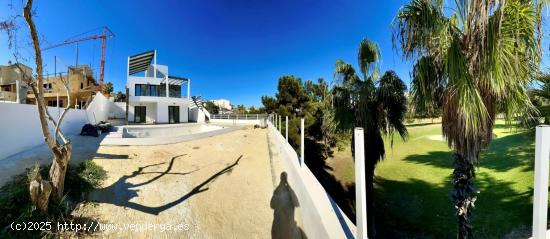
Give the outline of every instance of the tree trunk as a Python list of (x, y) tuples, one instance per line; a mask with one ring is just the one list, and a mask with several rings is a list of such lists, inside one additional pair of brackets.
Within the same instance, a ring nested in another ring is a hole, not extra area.
[(374, 180), (373, 182), (374, 174), (374, 167), (367, 165), (365, 166), (366, 172), (365, 170), (366, 178), (366, 197), (367, 223), (368, 237), (371, 238), (375, 238), (376, 235), (374, 211), (374, 200), (373, 193), (374, 191), (373, 186)]
[(457, 235), (458, 239), (464, 239), (473, 238), (473, 231), (470, 222), (471, 209), (473, 209), (475, 200), (476, 200), (475, 191), (473, 180), (475, 176), (475, 169), (473, 164), (462, 156), (457, 153), (453, 153), (455, 170), (453, 172), (453, 187), (451, 195), (452, 202), (456, 209), (456, 214), (458, 222)]
[(29, 189), (31, 200), (32, 203), (40, 210), (44, 212), (46, 212), (48, 208), (49, 198), (52, 191), (52, 189), (51, 182), (43, 180), (42, 181), (41, 177), (30, 182)]
[(68, 165), (68, 162), (70, 159), (72, 151), (72, 147), (70, 143), (61, 146), (58, 153), (54, 154), (54, 159), (49, 172), (49, 177), (52, 183), (52, 196), (55, 201), (60, 201), (63, 197), (65, 177)]

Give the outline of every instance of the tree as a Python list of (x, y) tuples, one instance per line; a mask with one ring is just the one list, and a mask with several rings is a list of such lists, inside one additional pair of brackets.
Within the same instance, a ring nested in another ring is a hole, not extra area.
[[(43, 63), (39, 38), (39, 34), (33, 19), (34, 13), (33, 4), (33, 0), (28, 0), (23, 8), (23, 16), (29, 31), (34, 55), (36, 75), (34, 77), (26, 74), (24, 70), (20, 68), (27, 85), (30, 87), (36, 99), (36, 104), (41, 128), (44, 138), (46, 144), (53, 154), (52, 164), (49, 171), (49, 180), (42, 179), (39, 173), (34, 174), (29, 186), (31, 200), (36, 207), (43, 211), (47, 211), (50, 197), (59, 202), (63, 198), (65, 176), (72, 151), (72, 144), (65, 136), (60, 127), (66, 114), (70, 108), (69, 103), (56, 121), (47, 110), (47, 103), (44, 98), (43, 79)], [(0, 24), (1, 29), (7, 31), (10, 41), (13, 40), (16, 29), (14, 22), (8, 24), (4, 23)], [(68, 102), (70, 102), (69, 86), (67, 77), (60, 77), (67, 93)], [(18, 58), (17, 49), (15, 56)]]
[(219, 107), (216, 105), (211, 101), (206, 101), (205, 106), (206, 110), (212, 114), (219, 114)]
[(107, 82), (103, 87), (102, 92), (104, 95), (108, 95), (108, 96), (112, 93), (114, 89), (113, 88), (113, 84), (111, 82)]
[(277, 100), (275, 98), (268, 96), (262, 96), (261, 99), (263, 105), (266, 112), (271, 114), (272, 113), (278, 108), (277, 104)]
[(118, 91), (115, 96), (115, 102), (124, 102), (126, 98), (126, 97), (125, 93), (124, 93), (120, 91)]
[(373, 184), (374, 170), (378, 162), (383, 159), (385, 152), (383, 135), (389, 135), (393, 146), (393, 136), (394, 132), (398, 133), (404, 141), (407, 136), (407, 130), (404, 124), (404, 118), (406, 111), (406, 100), (405, 93), (406, 87), (402, 80), (392, 71), (386, 71), (382, 77), (378, 80), (378, 63), (380, 56), (380, 51), (377, 44), (365, 38), (361, 42), (359, 47), (358, 58), (361, 77), (357, 75), (354, 68), (349, 64), (341, 60), (337, 60), (334, 75), (337, 82), (333, 89), (333, 94), (335, 111), (334, 118), (337, 128), (353, 135), (353, 127), (362, 127), (364, 131), (364, 142), (365, 158), (355, 160), (365, 160), (367, 207), (367, 217), (369, 237), (374, 237), (376, 233), (374, 225), (373, 202)]
[[(452, 203), (456, 209), (458, 238), (473, 238), (473, 232), (470, 220), (471, 210), (476, 199), (474, 184), (475, 170), (474, 165), (479, 162), (479, 152), (490, 144), (497, 110), (501, 108), (509, 121), (514, 114), (522, 112), (529, 114), (535, 110), (528, 97), (527, 87), (534, 74), (538, 72), (541, 53), (541, 16), (542, 2), (517, 0), (475, 1), (456, 1), (454, 6), (443, 6), (443, 0), (414, 0), (400, 9), (395, 20), (393, 38), (395, 48), (399, 47), (405, 59), (416, 60), (415, 69), (424, 74), (429, 73), (429, 77), (421, 77), (413, 80), (412, 97), (429, 104), (435, 100), (442, 104), (442, 130), (449, 146), (453, 149), (454, 169), (452, 176), (453, 189), (451, 195)], [(435, 98), (424, 89), (434, 89), (443, 88), (441, 99)]]

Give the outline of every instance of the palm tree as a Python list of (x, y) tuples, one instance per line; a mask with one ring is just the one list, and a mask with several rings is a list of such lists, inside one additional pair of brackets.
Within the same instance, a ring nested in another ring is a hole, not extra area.
[[(406, 111), (406, 98), (404, 94), (406, 87), (402, 80), (392, 71), (386, 71), (382, 77), (378, 80), (378, 63), (380, 56), (380, 51), (377, 44), (364, 38), (359, 45), (358, 60), (361, 76), (357, 75), (353, 67), (341, 60), (336, 61), (335, 77), (336, 83), (333, 89), (333, 96), (335, 113), (334, 120), (338, 129), (352, 133), (354, 127), (362, 127), (364, 131), (364, 137), (367, 207), (367, 212), (373, 212), (373, 181), (375, 165), (385, 156), (383, 136), (387, 135), (391, 137), (391, 141), (393, 146), (393, 135), (396, 131), (404, 141), (407, 135), (407, 131), (403, 122)], [(369, 227), (368, 232), (372, 238), (375, 234), (373, 213), (367, 213), (367, 220)]]
[[(542, 3), (536, 1), (512, 0), (500, 0), (478, 1), (461, 0), (453, 1), (454, 6), (443, 6), (443, 0), (412, 0), (409, 4), (401, 7), (393, 24), (393, 35), (394, 47), (401, 50), (406, 60), (416, 60), (415, 67), (417, 75), (412, 81), (411, 92), (413, 97), (427, 102), (441, 100), (442, 106), (442, 129), (448, 144), (453, 149), (454, 169), (452, 176), (453, 189), (450, 197), (456, 209), (458, 238), (473, 238), (472, 229), (469, 218), (476, 199), (473, 181), (475, 174), (474, 166), (479, 160), (480, 151), (490, 143), (497, 110), (502, 110), (509, 121), (515, 113), (531, 113), (535, 110), (528, 97), (527, 87), (533, 76), (537, 73), (541, 55), (541, 15)], [(442, 88), (441, 97), (434, 97), (429, 89)]]

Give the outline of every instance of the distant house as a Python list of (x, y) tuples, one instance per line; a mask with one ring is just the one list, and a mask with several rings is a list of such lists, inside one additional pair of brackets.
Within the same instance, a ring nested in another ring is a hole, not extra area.
[[(48, 106), (56, 107), (54, 106), (65, 107), (68, 103), (71, 108), (86, 108), (99, 88), (93, 75), (92, 69), (87, 65), (78, 65), (77, 67), (73, 66), (68, 67), (68, 71), (54, 75), (45, 76), (43, 83), (44, 97)], [(27, 103), (31, 104), (35, 104), (36, 100), (34, 94), (29, 89), (27, 97)], [(68, 102), (67, 92), (61, 80), (63, 77), (63, 81), (68, 79), (69, 84), (68, 85), (71, 102)]]
[(23, 78), (24, 75), (31, 76), (32, 74), (32, 69), (26, 65), (18, 63), (13, 64), (9, 61), (8, 65), (0, 65), (0, 101), (5, 101), (19, 103), (25, 103), (27, 94), (27, 85)]
[(217, 100), (212, 100), (212, 101), (219, 109), (219, 113), (222, 114), (231, 113), (232, 111), (232, 106), (229, 100), (223, 99), (219, 99)]
[[(190, 79), (171, 75), (169, 75), (168, 66), (156, 64), (156, 51), (150, 51), (128, 57), (128, 66), (126, 87), (128, 92), (127, 111), (128, 122), (139, 123), (179, 123), (193, 121), (198, 121), (189, 116), (193, 115), (192, 110), (198, 110), (193, 102), (194, 101), (190, 96)], [(181, 92), (185, 86), (187, 90), (185, 97)]]

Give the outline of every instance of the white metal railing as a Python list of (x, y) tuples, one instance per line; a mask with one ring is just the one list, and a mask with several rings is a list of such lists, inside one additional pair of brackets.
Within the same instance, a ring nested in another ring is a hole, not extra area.
[(268, 118), (268, 115), (266, 114), (211, 114), (211, 119), (224, 119), (243, 120), (259, 120), (263, 119)]

